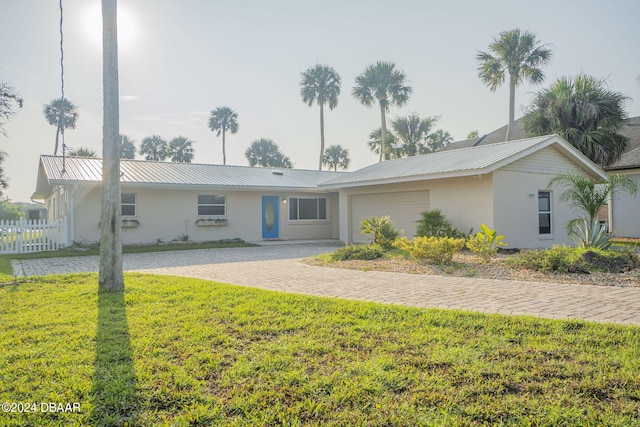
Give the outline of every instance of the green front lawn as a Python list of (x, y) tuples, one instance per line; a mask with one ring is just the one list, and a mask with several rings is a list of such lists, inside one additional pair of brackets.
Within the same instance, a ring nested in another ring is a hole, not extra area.
[[(98, 294), (96, 274), (45, 277), (38, 282), (0, 287), (0, 402), (35, 402), (39, 410), (34, 413), (0, 413), (0, 424), (10, 426), (98, 425), (167, 426), (262, 426), (281, 425), (354, 426), (581, 425), (634, 426), (640, 424), (640, 331), (637, 327), (420, 309), (280, 293), (184, 278), (126, 274), (126, 293)], [(41, 402), (80, 404), (80, 413), (41, 413)]]

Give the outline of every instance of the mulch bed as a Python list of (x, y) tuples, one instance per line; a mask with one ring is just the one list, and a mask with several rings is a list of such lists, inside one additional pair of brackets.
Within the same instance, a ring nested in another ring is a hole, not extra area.
[(467, 252), (462, 252), (455, 255), (452, 264), (443, 268), (433, 264), (422, 264), (415, 261), (397, 256), (366, 261), (356, 260), (326, 263), (321, 260), (313, 258), (308, 259), (304, 262), (312, 265), (368, 271), (384, 271), (413, 274), (440, 275), (450, 276), (539, 282), (626, 287), (640, 287), (640, 269), (637, 268), (631, 271), (623, 273), (607, 273), (595, 272), (587, 274), (581, 273), (572, 273), (562, 274), (546, 273), (525, 269), (516, 269), (505, 264), (505, 260), (510, 255), (499, 255), (486, 265), (479, 258)]

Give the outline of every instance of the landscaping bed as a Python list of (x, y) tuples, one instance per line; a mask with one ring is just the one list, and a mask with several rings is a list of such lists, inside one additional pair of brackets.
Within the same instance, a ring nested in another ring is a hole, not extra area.
[(467, 251), (455, 253), (452, 264), (441, 267), (436, 264), (421, 263), (404, 257), (396, 252), (387, 253), (384, 257), (372, 260), (331, 261), (327, 256), (305, 259), (306, 264), (330, 267), (369, 271), (384, 271), (413, 274), (440, 275), (493, 279), (527, 281), (536, 282), (631, 287), (640, 287), (640, 269), (636, 268), (630, 271), (619, 273), (594, 272), (588, 273), (550, 273), (515, 267), (508, 264), (507, 260), (515, 255), (499, 254), (488, 263), (484, 263), (476, 256)]

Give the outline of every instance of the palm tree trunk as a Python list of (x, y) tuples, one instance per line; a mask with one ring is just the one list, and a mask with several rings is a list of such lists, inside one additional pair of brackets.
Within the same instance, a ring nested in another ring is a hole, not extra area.
[(222, 131), (223, 153), (223, 165), (226, 165), (226, 155), (225, 138), (225, 130), (223, 127)]
[(319, 165), (319, 170), (322, 170), (323, 157), (325, 144), (324, 135), (324, 119), (323, 108), (323, 104), (320, 104), (320, 122), (321, 144), (320, 150)]
[(380, 102), (381, 114), (381, 138), (380, 153), (379, 162), (382, 162), (384, 155), (386, 137), (387, 131), (386, 126), (386, 122), (385, 107), (382, 102)]
[(515, 111), (515, 95), (516, 81), (515, 76), (510, 76), (509, 87), (509, 120), (506, 133), (505, 142), (510, 140), (511, 133), (513, 130), (515, 119), (514, 121)]
[(100, 258), (99, 279), (99, 291), (120, 291), (124, 289), (122, 256), (120, 205), (121, 198), (120, 181), (119, 138), (119, 106), (117, 34), (117, 0), (102, 0), (103, 32), (103, 159), (102, 169), (103, 179), (102, 185)]
[(59, 142), (60, 126), (57, 126), (55, 142), (54, 151), (54, 156), (57, 155), (58, 145), (59, 147)]

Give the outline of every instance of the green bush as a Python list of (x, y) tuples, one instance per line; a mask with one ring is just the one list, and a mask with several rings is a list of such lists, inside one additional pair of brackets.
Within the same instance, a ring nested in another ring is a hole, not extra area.
[(601, 225), (596, 217), (591, 223), (588, 218), (581, 218), (569, 223), (570, 230), (568, 236), (581, 247), (586, 248), (592, 248), (607, 249), (614, 243), (610, 240), (613, 235), (607, 234), (607, 225)]
[(8, 198), (3, 198), (5, 199), (0, 199), (0, 220), (17, 221), (25, 217), (24, 211), (17, 206), (11, 202)]
[(463, 238), (467, 236), (455, 229), (445, 216), (438, 208), (433, 210), (421, 212), (422, 218), (418, 221), (417, 234), (418, 237), (442, 237)]
[(619, 273), (631, 270), (638, 266), (638, 256), (631, 251), (608, 250), (595, 248), (574, 248), (566, 246), (556, 246), (547, 250), (535, 250), (523, 251), (507, 261), (513, 266), (545, 272), (572, 273), (587, 273), (595, 271)]
[(360, 260), (371, 260), (379, 258), (384, 255), (384, 250), (379, 245), (374, 244), (370, 245), (349, 245), (339, 249), (330, 254), (331, 261)]
[(429, 260), (437, 263), (442, 266), (450, 263), (454, 254), (464, 247), (464, 239), (458, 239), (450, 237), (417, 237), (411, 241), (406, 238), (397, 239), (394, 243), (395, 247), (409, 254), (410, 257), (419, 261)]
[(507, 244), (502, 242), (505, 236), (497, 235), (497, 231), (489, 229), (485, 224), (481, 224), (482, 232), (479, 232), (474, 236), (470, 238), (466, 245), (474, 254), (478, 256), (487, 264), (495, 255), (497, 253), (500, 246), (507, 246)]
[(372, 244), (376, 244), (386, 250), (392, 249), (394, 240), (398, 238), (399, 233), (391, 221), (390, 216), (376, 217), (371, 216), (362, 220), (360, 229), (362, 234), (373, 234)]

